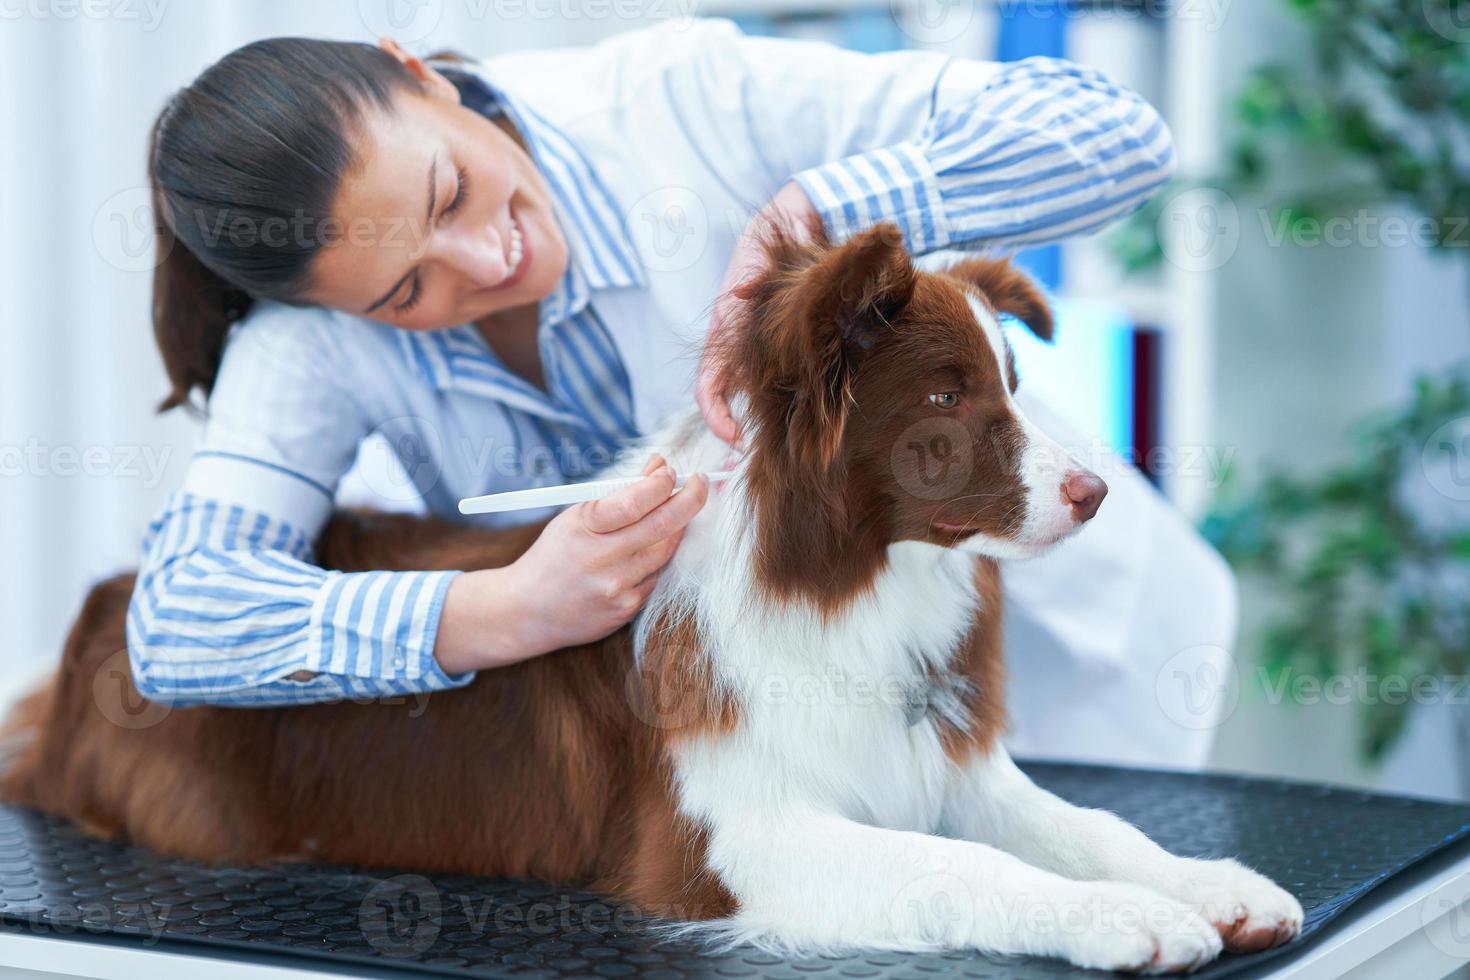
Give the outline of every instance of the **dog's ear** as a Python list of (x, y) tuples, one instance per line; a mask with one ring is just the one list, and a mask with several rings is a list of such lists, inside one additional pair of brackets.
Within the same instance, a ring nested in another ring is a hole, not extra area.
[(1054, 332), (1053, 315), (1045, 296), (1031, 278), (1005, 259), (970, 258), (961, 261), (947, 269), (947, 274), (977, 287), (995, 311), (1014, 316), (1025, 324), (1036, 336), (1045, 341), (1052, 340)]
[(802, 275), (790, 298), (792, 314), (776, 342), (780, 347), (779, 357), (790, 383), (792, 402), (789, 418), (789, 449), (802, 461), (828, 468), (839, 450), (846, 422), (851, 383), (862, 360), (910, 303), (917, 278), (898, 227), (887, 222), (860, 233), (841, 246), (828, 249)]

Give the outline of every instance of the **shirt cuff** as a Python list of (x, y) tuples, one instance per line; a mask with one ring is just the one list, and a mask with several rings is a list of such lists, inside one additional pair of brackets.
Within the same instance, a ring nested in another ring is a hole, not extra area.
[(452, 580), (462, 572), (452, 570), (425, 572), (397, 572), (329, 573), (312, 611), (306, 669), (316, 673), (372, 679), (406, 694), (465, 686), (474, 678), (474, 671), (448, 675), (439, 665), (434, 654), (445, 597)]
[(837, 244), (878, 223), (891, 220), (898, 225), (911, 252), (921, 254), (946, 247), (951, 241), (934, 166), (914, 142), (903, 142), (802, 171), (791, 178), (800, 185), (823, 220), (830, 239)]
[(333, 489), (309, 476), (265, 459), (225, 451), (199, 450), (192, 458), (181, 489), (181, 493), (241, 506), (253, 513), (265, 513), (313, 536), (330, 518), (333, 504)]

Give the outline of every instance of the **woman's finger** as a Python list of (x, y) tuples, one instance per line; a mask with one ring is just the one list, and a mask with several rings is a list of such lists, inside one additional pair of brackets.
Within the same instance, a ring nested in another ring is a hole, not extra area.
[(652, 573), (641, 581), (632, 589), (633, 593), (639, 597), (639, 608), (641, 609), (646, 602), (656, 586), (661, 574), (661, 570)]
[(704, 474), (696, 474), (681, 489), (635, 523), (625, 526), (619, 533), (617, 542), (626, 555), (636, 553), (683, 530), (697, 514), (707, 500), (709, 485)]
[(626, 575), (637, 582), (655, 575), (666, 566), (673, 557), (685, 534), (685, 528), (632, 555), (625, 563)]
[(714, 390), (713, 384), (701, 380), (696, 390), (696, 399), (710, 431), (725, 443), (735, 445), (740, 435), (738, 426), (729, 409), (728, 402), (722, 393)]
[(638, 523), (672, 494), (676, 477), (672, 469), (665, 464), (637, 483), (619, 490), (604, 498), (577, 505), (581, 510), (583, 524), (588, 530), (601, 534), (608, 534)]

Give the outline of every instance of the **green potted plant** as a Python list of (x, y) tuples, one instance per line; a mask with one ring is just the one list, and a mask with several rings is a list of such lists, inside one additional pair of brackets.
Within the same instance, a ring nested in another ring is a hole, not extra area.
[[(1273, 224), (1291, 242), (1305, 225), (1345, 216), (1386, 201), (1403, 202), (1427, 219), (1422, 226), (1430, 246), (1470, 257), (1470, 20), (1460, 0), (1282, 0), (1306, 27), (1310, 49), (1291, 63), (1267, 63), (1253, 71), (1233, 102), (1238, 131), (1227, 172), (1194, 183), (1220, 188), (1231, 196), (1265, 198)], [(1115, 237), (1115, 251), (1127, 269), (1135, 271), (1157, 264), (1163, 257), (1157, 226), (1161, 210), (1174, 195), (1160, 194)]]
[[(1360, 753), (1365, 761), (1379, 763), (1403, 731), (1412, 709), (1427, 703), (1470, 703), (1470, 368), (1458, 376), (1420, 380), (1408, 404), (1361, 423), (1346, 460), (1326, 472), (1305, 478), (1274, 473), (1248, 489), (1228, 478), (1202, 529), (1241, 574), (1259, 579), (1273, 599), (1263, 627), (1250, 639), (1258, 646), (1266, 687), (1289, 694), (1303, 679), (1319, 685), (1329, 678), (1347, 678), (1364, 720)], [(1461, 724), (1470, 725), (1470, 712), (1461, 712)]]

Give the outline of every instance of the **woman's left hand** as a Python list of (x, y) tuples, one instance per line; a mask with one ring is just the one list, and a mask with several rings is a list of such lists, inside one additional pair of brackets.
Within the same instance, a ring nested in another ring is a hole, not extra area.
[(736, 293), (736, 288), (764, 270), (765, 256), (760, 239), (760, 232), (767, 221), (777, 221), (802, 240), (807, 239), (814, 222), (821, 220), (810, 200), (798, 184), (789, 181), (747, 227), (738, 240), (715, 303), (704, 354), (701, 360), (695, 397), (710, 430), (726, 443), (742, 448), (742, 433), (729, 408), (728, 393), (721, 387), (722, 371), (715, 352), (722, 348), (720, 342), (735, 323), (734, 311), (740, 300)]

